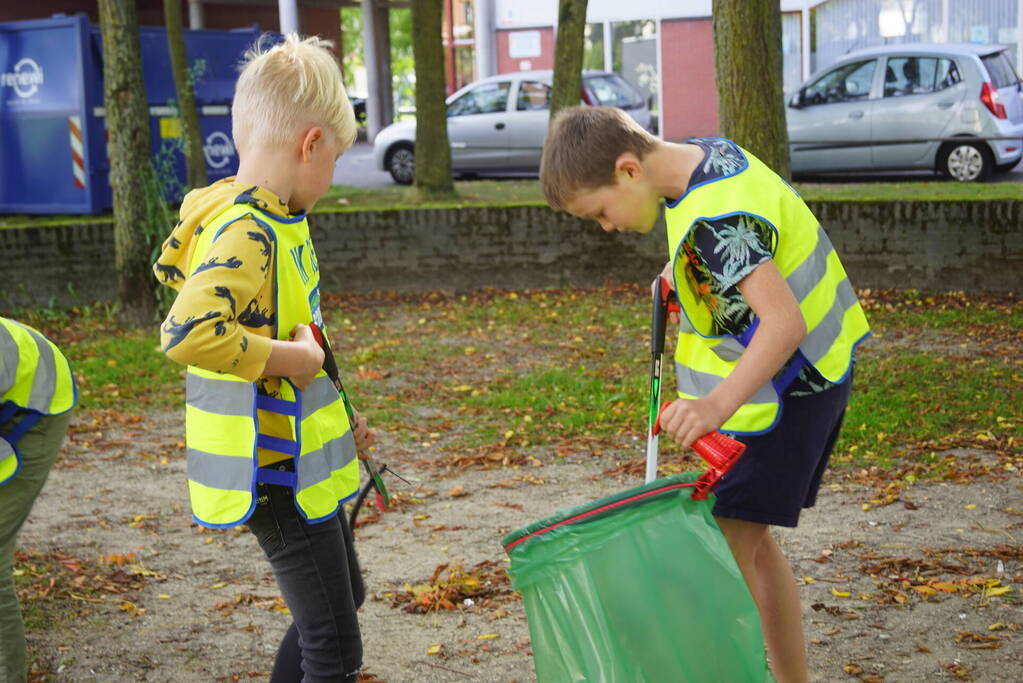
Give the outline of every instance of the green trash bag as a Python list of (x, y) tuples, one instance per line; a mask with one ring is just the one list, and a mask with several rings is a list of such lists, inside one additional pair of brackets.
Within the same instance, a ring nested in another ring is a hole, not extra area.
[(774, 681), (767, 666), (758, 612), (727, 544), (711, 515), (713, 500), (692, 501), (696, 474), (673, 475), (584, 505), (570, 508), (508, 534), (502, 541), (511, 561), (512, 586), (523, 594), (537, 677), (540, 682), (633, 683), (734, 683)]

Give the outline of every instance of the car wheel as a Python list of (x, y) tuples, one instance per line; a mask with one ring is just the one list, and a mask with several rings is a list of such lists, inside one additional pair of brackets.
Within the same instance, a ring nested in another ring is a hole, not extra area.
[(944, 146), (939, 157), (939, 170), (945, 175), (954, 180), (962, 182), (981, 181), (986, 180), (994, 169), (993, 155), (984, 143), (965, 141), (953, 142)]
[(994, 167), (994, 172), (999, 174), (1006, 173), (1011, 171), (1018, 165), (1020, 160), (1018, 158), (1017, 160), (1009, 163), (996, 165)]
[(415, 174), (415, 156), (413, 147), (402, 145), (396, 147), (389, 152), (387, 159), (386, 166), (394, 181), (399, 184), (405, 185), (409, 185), (413, 183)]

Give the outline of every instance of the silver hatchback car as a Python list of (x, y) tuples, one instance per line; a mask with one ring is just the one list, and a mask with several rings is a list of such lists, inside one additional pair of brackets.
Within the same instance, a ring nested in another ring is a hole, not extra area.
[[(933, 170), (959, 181), (980, 181), (994, 173), (1010, 171), (1023, 155), (1023, 86), (1004, 47), (993, 45), (913, 43), (872, 48), (851, 53), (812, 78), (791, 97), (786, 108), (793, 174), (851, 171)], [(957, 138), (953, 141), (942, 141), (938, 138)]]
[[(543, 70), (495, 75), (469, 84), (447, 98), (447, 120), (453, 172), (457, 174), (534, 174), (538, 172), (548, 121), (552, 70)], [(643, 96), (616, 73), (584, 70), (582, 99), (585, 104), (620, 107), (646, 129), (651, 129), (651, 115)], [(414, 178), (416, 121), (397, 122), (381, 130), (374, 140), (374, 155), (376, 168), (389, 172), (396, 183), (411, 184)]]

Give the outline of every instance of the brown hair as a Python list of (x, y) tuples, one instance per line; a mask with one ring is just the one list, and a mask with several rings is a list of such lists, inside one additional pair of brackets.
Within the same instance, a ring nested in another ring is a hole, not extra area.
[(551, 125), (544, 146), (540, 174), (540, 182), (545, 198), (552, 208), (561, 210), (581, 190), (598, 188), (615, 184), (615, 163), (623, 153), (631, 152), (641, 159), (659, 142), (621, 110), (613, 107), (576, 106), (559, 111)]

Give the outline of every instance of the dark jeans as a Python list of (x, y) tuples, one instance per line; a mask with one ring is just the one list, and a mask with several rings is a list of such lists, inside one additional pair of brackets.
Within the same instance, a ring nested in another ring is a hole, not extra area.
[(247, 523), (273, 568), (277, 583), (293, 619), (279, 646), (270, 683), (289, 683), (354, 682), (362, 665), (363, 652), (356, 610), (364, 602), (365, 592), (349, 526), (342, 509), (334, 518), (313, 525), (304, 520), (295, 505), (293, 493), (290, 487), (259, 483), (257, 487), (257, 506)]

